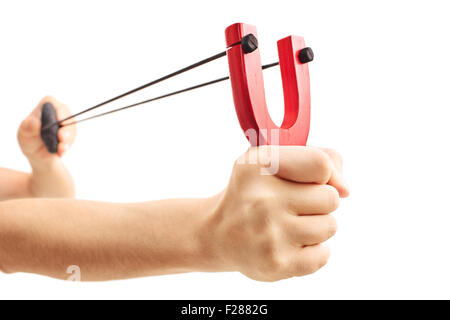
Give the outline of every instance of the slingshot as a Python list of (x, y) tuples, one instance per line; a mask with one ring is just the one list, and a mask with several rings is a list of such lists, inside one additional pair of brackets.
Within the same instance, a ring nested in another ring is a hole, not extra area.
[[(62, 120), (56, 122), (56, 112), (52, 104), (45, 104), (42, 110), (41, 123), (41, 136), (49, 152), (57, 153), (58, 139), (57, 135), (59, 128), (72, 125), (101, 117), (172, 96), (228, 80), (231, 82), (235, 107), (240, 124), (250, 142), (253, 146), (262, 145), (306, 145), (310, 124), (310, 84), (308, 64), (315, 57), (310, 47), (305, 47), (304, 38), (297, 36), (290, 36), (278, 41), (279, 62), (262, 65), (258, 47), (258, 40), (255, 26), (238, 23), (230, 26), (226, 29), (226, 50), (134, 89), (84, 110)], [(230, 75), (172, 92), (146, 100), (81, 119), (75, 118), (144, 89), (162, 82), (198, 67), (226, 56), (228, 57)], [(282, 124), (279, 128), (272, 120), (267, 109), (262, 71), (280, 65), (285, 105), (285, 115)]]

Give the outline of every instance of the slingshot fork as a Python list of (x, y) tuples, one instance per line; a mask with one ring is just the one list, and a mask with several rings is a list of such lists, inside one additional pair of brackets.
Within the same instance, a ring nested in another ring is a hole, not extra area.
[[(305, 47), (304, 38), (297, 36), (290, 36), (278, 41), (279, 60), (282, 78), (285, 106), (285, 116), (280, 128), (272, 120), (267, 109), (259, 49), (247, 53), (245, 49), (240, 45), (232, 47), (227, 51), (234, 102), (238, 118), (241, 126), (250, 142), (253, 146), (260, 145), (306, 145), (310, 126), (310, 84), (308, 62), (313, 61), (313, 54), (310, 48)], [(256, 26), (241, 23), (230, 25), (226, 30), (226, 40), (227, 46), (233, 43), (238, 43), (243, 38), (251, 34), (257, 37)]]

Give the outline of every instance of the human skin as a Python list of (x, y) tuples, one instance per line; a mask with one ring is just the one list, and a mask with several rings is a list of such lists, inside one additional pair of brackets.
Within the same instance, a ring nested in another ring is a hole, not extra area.
[[(227, 188), (219, 194), (206, 199), (166, 200), (132, 204), (119, 204), (63, 199), (31, 199), (0, 202), (0, 269), (5, 273), (22, 272), (35, 273), (62, 279), (68, 279), (67, 268), (74, 265), (80, 267), (81, 281), (98, 281), (197, 271), (210, 272), (239, 272), (255, 280), (272, 281), (313, 273), (326, 264), (329, 254), (328, 248), (322, 244), (336, 233), (336, 223), (330, 213), (337, 209), (340, 197), (348, 197), (348, 190), (343, 181), (341, 171), (342, 163), (339, 155), (333, 151), (309, 147), (279, 147), (279, 172), (275, 175), (261, 175), (265, 162), (253, 163), (236, 162)], [(246, 155), (258, 152), (262, 148), (250, 148)]]
[(26, 173), (8, 169), (0, 168), (0, 182), (2, 186), (0, 189), (0, 201), (21, 198), (48, 197), (74, 197), (75, 193), (75, 187), (71, 176), (64, 164), (61, 158), (63, 155), (73, 143), (76, 135), (76, 130), (74, 126), (61, 128), (58, 133), (58, 137), (60, 142), (57, 154), (50, 154), (45, 147), (40, 136), (41, 124), (40, 117), (43, 104), (48, 102), (52, 103), (56, 110), (58, 119), (62, 119), (70, 115), (68, 107), (51, 97), (45, 97), (25, 120), (21, 124), (18, 131), (18, 141), (22, 151), (27, 158), (31, 167), (31, 173)]

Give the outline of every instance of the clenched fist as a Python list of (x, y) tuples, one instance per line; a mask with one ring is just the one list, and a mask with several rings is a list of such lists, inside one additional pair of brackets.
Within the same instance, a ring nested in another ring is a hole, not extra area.
[[(335, 234), (337, 226), (335, 220), (330, 214), (338, 208), (340, 197), (347, 197), (349, 192), (343, 181), (342, 174), (342, 162), (340, 156), (332, 150), (307, 147), (282, 146), (275, 152), (268, 147), (251, 148), (235, 165), (229, 185), (225, 191), (216, 197), (216, 207), (209, 220), (206, 241), (219, 270), (230, 271), (238, 271), (251, 278), (262, 281), (273, 281), (313, 273), (326, 264), (330, 253), (327, 247), (322, 244)], [(266, 174), (267, 167), (273, 160), (277, 162), (278, 171), (273, 175)]]

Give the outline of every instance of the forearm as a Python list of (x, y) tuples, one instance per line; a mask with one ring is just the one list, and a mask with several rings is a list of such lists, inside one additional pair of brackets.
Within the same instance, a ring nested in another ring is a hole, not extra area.
[(0, 265), (4, 272), (31, 272), (63, 279), (69, 277), (66, 273), (67, 267), (74, 265), (80, 267), (82, 280), (92, 281), (128, 278), (162, 274), (212, 270), (212, 263), (208, 257), (203, 238), (205, 222), (209, 218), (213, 203), (210, 199), (200, 200), (169, 200), (138, 204), (116, 204), (70, 200), (30, 200), (9, 201), (0, 203)]

